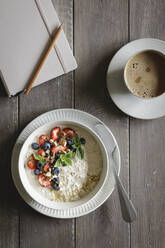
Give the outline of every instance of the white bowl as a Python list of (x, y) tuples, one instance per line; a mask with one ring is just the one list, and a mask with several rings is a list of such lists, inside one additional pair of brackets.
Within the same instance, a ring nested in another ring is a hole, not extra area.
[[(20, 178), (24, 188), (29, 195), (36, 201), (46, 207), (54, 209), (70, 209), (76, 207), (83, 206), (87, 201), (90, 205), (90, 202), (95, 195), (101, 190), (106, 180), (109, 169), (109, 161), (107, 152), (105, 147), (103, 143), (99, 137), (92, 129), (85, 125), (80, 124), (79, 122), (67, 121), (55, 121), (57, 122), (52, 121), (54, 122), (49, 122), (46, 124), (38, 128), (33, 132), (31, 134), (26, 140), (23, 145), (20, 152), (18, 163), (18, 169)], [(88, 193), (88, 194), (76, 201), (70, 202), (58, 202), (49, 200), (42, 195), (33, 188), (29, 181), (24, 167), (26, 154), (28, 153), (29, 148), (34, 140), (35, 137), (39, 137), (42, 134), (46, 133), (54, 127), (57, 126), (61, 126), (63, 125), (67, 126), (72, 125), (80, 127), (84, 129), (91, 134), (97, 142), (100, 148), (102, 155), (103, 162), (103, 166), (99, 182), (97, 184), (92, 191)]]

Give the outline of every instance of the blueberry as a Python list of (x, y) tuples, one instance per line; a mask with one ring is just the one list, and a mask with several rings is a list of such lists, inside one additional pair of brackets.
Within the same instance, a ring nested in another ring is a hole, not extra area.
[(68, 148), (71, 150), (73, 150), (73, 146), (72, 145), (68, 145)]
[(39, 170), (43, 168), (44, 167), (44, 163), (43, 165), (40, 161), (37, 161), (36, 168), (37, 166), (37, 170), (38, 168)]
[(40, 174), (40, 170), (39, 169), (35, 169), (34, 172), (35, 175), (39, 175)]
[(45, 150), (45, 151), (50, 149), (51, 147), (50, 143), (49, 142), (45, 142), (42, 146), (42, 149)]
[(85, 138), (80, 138), (81, 145), (82, 143), (84, 145), (86, 142)]
[(53, 167), (51, 170), (51, 174), (56, 175), (58, 176), (60, 171), (58, 167)]
[(72, 144), (72, 139), (67, 139), (67, 146), (73, 145)]
[(76, 152), (76, 148), (72, 148), (74, 147), (71, 145), (69, 145), (68, 148), (74, 152)]
[(55, 177), (57, 178), (53, 178), (52, 182), (54, 183), (52, 184), (59, 184), (59, 177)]
[(38, 143), (32, 143), (31, 147), (33, 148), (31, 149), (38, 150), (40, 146), (39, 145)]
[(58, 191), (60, 188), (58, 184), (52, 184), (52, 187), (53, 189)]
[(55, 158), (56, 160), (60, 158), (61, 154), (59, 153), (58, 152), (55, 156)]

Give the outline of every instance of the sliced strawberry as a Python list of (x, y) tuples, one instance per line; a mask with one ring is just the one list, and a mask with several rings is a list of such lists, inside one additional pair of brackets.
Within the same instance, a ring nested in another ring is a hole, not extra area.
[(55, 154), (60, 152), (63, 153), (64, 153), (64, 151), (68, 148), (65, 146), (59, 145), (51, 148), (51, 152)]
[(55, 151), (56, 147), (54, 146), (53, 146), (50, 151), (53, 153), (55, 153)]
[(50, 138), (54, 140), (54, 141), (58, 140), (58, 139), (60, 135), (61, 130), (60, 127), (56, 127), (52, 129), (50, 134)]
[(31, 160), (35, 160), (34, 154), (31, 154), (30, 159)]
[(45, 151), (44, 150), (40, 148), (37, 152), (37, 154), (41, 156), (45, 156)]
[(64, 128), (62, 132), (63, 132), (64, 136), (68, 138), (74, 138), (72, 137), (76, 135), (74, 134), (76, 134), (74, 130), (70, 128)]
[(29, 160), (27, 164), (27, 165), (29, 168), (34, 170), (35, 168), (36, 170), (36, 161), (34, 160)]
[(44, 187), (49, 187), (51, 184), (51, 182), (47, 180), (45, 176), (41, 174), (39, 175), (38, 176), (38, 180), (41, 186)]
[(48, 161), (44, 166), (43, 168), (44, 172), (48, 172), (50, 167), (50, 165)]
[(42, 146), (45, 142), (49, 140), (48, 136), (46, 135), (41, 135), (39, 138), (39, 145)]
[(34, 158), (34, 157), (33, 153), (30, 157), (29, 161), (27, 162), (27, 166), (31, 169), (36, 169), (36, 162), (37, 162)]

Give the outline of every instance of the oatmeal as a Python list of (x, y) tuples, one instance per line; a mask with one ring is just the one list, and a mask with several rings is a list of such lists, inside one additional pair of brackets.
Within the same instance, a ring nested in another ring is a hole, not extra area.
[(73, 126), (71, 127), (56, 127), (49, 132), (40, 136), (35, 138), (34, 142), (29, 149), (28, 154), (26, 154), (25, 168), (28, 179), (30, 183), (37, 192), (41, 194), (46, 198), (53, 201), (74, 201), (79, 199), (94, 189), (100, 178), (102, 167), (102, 155), (98, 144), (91, 134), (82, 128)]

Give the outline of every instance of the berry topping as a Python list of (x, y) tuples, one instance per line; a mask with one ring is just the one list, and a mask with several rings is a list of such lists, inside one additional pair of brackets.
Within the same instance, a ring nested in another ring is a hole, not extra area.
[(38, 177), (38, 180), (41, 186), (44, 187), (49, 187), (51, 184), (52, 183), (48, 180), (47, 180), (45, 176), (40, 174)]
[(47, 187), (51, 186), (56, 191), (60, 189), (59, 182), (60, 166), (72, 166), (72, 160), (76, 155), (79, 159), (83, 159), (84, 155), (84, 150), (82, 146), (87, 142), (84, 138), (80, 138), (78, 134), (74, 130), (70, 128), (65, 128), (61, 131), (61, 127), (56, 127), (51, 130), (50, 134), (50, 138), (44, 134), (39, 137), (39, 144), (35, 142), (31, 145), (32, 149), (37, 151), (32, 154), (27, 164), (29, 168), (34, 170), (34, 174), (38, 176), (38, 180), (42, 187)]
[(50, 149), (51, 147), (50, 143), (49, 142), (45, 142), (42, 146), (42, 149), (45, 151)]
[(72, 139), (68, 138), (67, 139), (67, 146), (73, 145), (72, 144)]
[(39, 161), (38, 160), (36, 165), (37, 169), (41, 170), (44, 166), (44, 164)]
[(37, 150), (39, 149), (39, 144), (37, 143), (32, 143), (32, 146), (31, 144), (32, 149)]
[(71, 137), (75, 136), (75, 134), (76, 134), (74, 130), (70, 128), (64, 128), (62, 132), (64, 135), (64, 136), (68, 138), (73, 138)]
[(72, 148), (74, 147), (72, 145), (68, 145), (68, 147), (71, 151), (76, 152), (76, 148)]
[(58, 152), (64, 153), (64, 152), (67, 148), (67, 147), (60, 145), (59, 146), (53, 147), (52, 146), (51, 151), (53, 154), (60, 153)]
[(60, 188), (58, 184), (52, 184), (52, 187), (53, 189), (58, 191)]
[(59, 184), (59, 177), (55, 177), (57, 178), (53, 178), (52, 183), (55, 184)]
[(27, 162), (27, 166), (31, 169), (36, 169), (36, 159), (35, 161), (33, 153), (30, 157), (29, 161)]
[(31, 160), (35, 160), (34, 154), (31, 154), (30, 158)]
[(60, 171), (58, 167), (55, 167), (51, 169), (52, 176), (53, 175), (57, 175), (58, 176)]
[(36, 161), (30, 160), (29, 160), (27, 164), (30, 169), (35, 169), (36, 167)]
[(55, 156), (55, 158), (56, 160), (60, 158), (61, 154), (59, 153), (58, 152)]
[(46, 135), (41, 135), (39, 138), (39, 145), (42, 146), (45, 142), (49, 140), (48, 136)]
[(86, 142), (85, 138), (80, 138), (81, 145), (82, 143), (84, 145)]
[(73, 146), (72, 145), (68, 145), (68, 148), (71, 150), (73, 150)]
[(35, 175), (40, 175), (40, 170), (39, 169), (35, 169), (34, 172)]
[(61, 131), (60, 127), (56, 127), (52, 129), (50, 134), (50, 138), (55, 141), (59, 139), (58, 138), (60, 137), (60, 131)]
[(43, 168), (44, 172), (48, 172), (50, 167), (50, 166), (49, 162), (45, 164)]
[(45, 155), (45, 154), (44, 150), (40, 148), (37, 152), (37, 154), (44, 157)]

